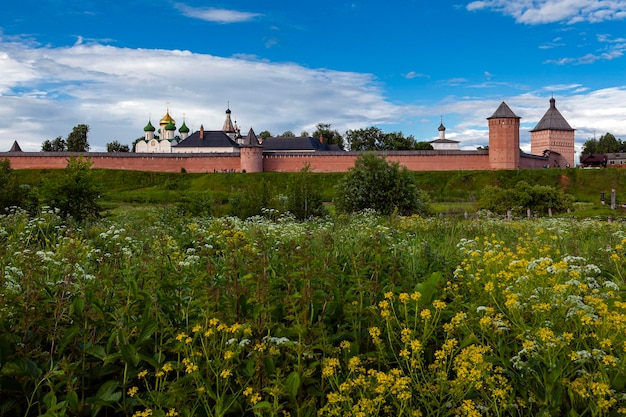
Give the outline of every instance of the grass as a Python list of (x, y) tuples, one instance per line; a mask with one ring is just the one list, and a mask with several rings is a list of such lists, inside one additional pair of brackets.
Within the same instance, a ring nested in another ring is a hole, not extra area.
[[(435, 171), (411, 172), (420, 187), (429, 193), (435, 212), (447, 214), (473, 213), (482, 190), (487, 186), (513, 187), (518, 181), (525, 181), (531, 184), (547, 185), (561, 188), (573, 196), (576, 203), (576, 216), (623, 216), (622, 212), (617, 213), (600, 204), (600, 194), (604, 192), (606, 201), (610, 201), (611, 190), (616, 189), (618, 202), (626, 200), (622, 195), (626, 181), (626, 170), (608, 168), (600, 170), (566, 169), (475, 171)], [(294, 173), (221, 173), (215, 174), (165, 173), (107, 170), (95, 170), (95, 178), (102, 191), (101, 203), (108, 209), (123, 207), (170, 205), (175, 203), (185, 196), (207, 193), (217, 206), (227, 206), (232, 195), (236, 192), (254, 190), (266, 182), (276, 195), (284, 194)], [(315, 173), (309, 177), (316, 188), (321, 189), (323, 201), (332, 202), (336, 192), (335, 186), (343, 177), (345, 173)], [(20, 182), (38, 188), (46, 178), (52, 181), (63, 171), (46, 169), (42, 170), (16, 170)]]

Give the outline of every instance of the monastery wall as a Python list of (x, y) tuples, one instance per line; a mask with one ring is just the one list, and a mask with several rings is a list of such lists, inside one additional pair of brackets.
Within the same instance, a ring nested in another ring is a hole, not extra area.
[[(82, 155), (91, 159), (94, 168), (160, 172), (181, 172), (198, 173), (230, 171), (240, 172), (243, 168), (250, 172), (255, 170), (244, 167), (238, 154), (149, 154), (127, 153), (83, 153)], [(457, 170), (480, 170), (489, 169), (489, 151), (470, 151), (449, 150), (445, 151), (410, 151), (378, 152), (389, 161), (395, 161), (413, 171)], [(313, 172), (345, 172), (354, 166), (355, 160), (362, 154), (358, 152), (345, 152), (304, 153), (267, 153), (263, 155), (262, 170), (268, 172), (297, 172), (308, 164)], [(72, 154), (77, 157), (81, 155), (67, 152), (50, 153), (34, 152), (10, 152), (0, 154), (0, 159), (9, 158), (12, 169), (64, 169)], [(535, 167), (545, 166), (545, 159), (541, 159), (542, 163)]]

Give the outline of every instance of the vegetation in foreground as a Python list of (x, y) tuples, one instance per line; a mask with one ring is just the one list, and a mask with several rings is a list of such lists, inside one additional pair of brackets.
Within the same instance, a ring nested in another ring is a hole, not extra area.
[(379, 216), (370, 212), (301, 222), (289, 217), (239, 219), (234, 217), (182, 219), (172, 211), (156, 209), (140, 220), (129, 217), (78, 224), (63, 218), (53, 209), (31, 217), (22, 210), (0, 216), (0, 395), (0, 416), (221, 416), (225, 415), (290, 416), (419, 416), (614, 416), (626, 414), (626, 378), (623, 363), (626, 358), (626, 304), (623, 300), (626, 228), (621, 222), (575, 221), (566, 219), (453, 221), (439, 218)]

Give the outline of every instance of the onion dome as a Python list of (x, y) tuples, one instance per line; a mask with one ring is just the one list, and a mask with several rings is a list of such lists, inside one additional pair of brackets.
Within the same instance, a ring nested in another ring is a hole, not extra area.
[(164, 129), (167, 131), (175, 131), (176, 129), (176, 127), (172, 119), (165, 127)]
[(149, 121), (147, 125), (143, 128), (144, 132), (152, 132), (156, 131), (155, 127), (152, 125), (150, 121)]
[(179, 130), (180, 133), (189, 133), (190, 129), (187, 127), (185, 122), (183, 122), (183, 123)]
[(175, 124), (175, 120), (169, 115), (169, 111), (166, 112), (166, 113), (160, 121), (160, 125), (166, 125), (170, 123)]

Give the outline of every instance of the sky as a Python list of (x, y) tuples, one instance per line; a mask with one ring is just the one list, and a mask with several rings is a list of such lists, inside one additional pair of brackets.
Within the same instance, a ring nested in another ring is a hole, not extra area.
[(558, 110), (575, 130), (577, 155), (585, 141), (608, 132), (626, 141), (626, 0), (479, 0), (475, 1), (375, 0), (223, 1), (178, 0), (22, 0), (6, 2), (0, 21), (0, 152), (9, 150), (15, 140), (24, 151), (39, 151), (44, 140), (67, 136), (77, 124), (88, 124), (91, 151), (106, 151), (106, 144), (115, 140), (129, 145), (142, 135), (148, 120), (156, 125), (168, 109), (179, 128), (183, 120), (191, 130), (221, 130), (228, 107), (244, 136), (250, 128), (278, 135), (286, 131), (312, 133), (318, 123), (329, 123), (338, 133), (375, 126), (386, 132), (399, 132), (423, 142), (437, 139), (440, 122), (446, 127), (445, 138), (459, 141), (460, 149), (474, 149), (488, 144), (487, 120), (504, 100), (521, 119), (521, 149), (530, 152), (529, 131), (539, 122), (554, 96)]

